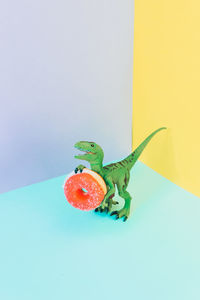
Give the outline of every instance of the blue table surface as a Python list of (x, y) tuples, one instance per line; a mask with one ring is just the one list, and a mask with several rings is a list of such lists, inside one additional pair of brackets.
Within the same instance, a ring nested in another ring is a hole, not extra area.
[[(0, 195), (0, 235), (1, 239), (0, 254), (0, 299), (5, 300), (54, 300), (58, 299), (93, 300), (105, 299), (172, 300), (200, 300), (200, 199), (164, 178), (139, 161), (132, 170), (131, 178), (128, 190), (133, 197), (131, 218), (126, 222), (104, 215), (77, 210), (69, 205), (65, 198), (62, 187), (65, 176), (59, 177)], [(116, 199), (120, 200), (117, 194)]]

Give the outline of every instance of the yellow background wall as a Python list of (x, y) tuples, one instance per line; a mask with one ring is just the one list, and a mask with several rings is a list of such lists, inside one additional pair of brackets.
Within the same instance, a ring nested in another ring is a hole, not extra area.
[(200, 0), (135, 0), (134, 49), (133, 109), (133, 149), (150, 133), (157, 128), (164, 126), (168, 127), (168, 131), (162, 131), (157, 134), (149, 144), (141, 156), (141, 161), (175, 183), (200, 197)]

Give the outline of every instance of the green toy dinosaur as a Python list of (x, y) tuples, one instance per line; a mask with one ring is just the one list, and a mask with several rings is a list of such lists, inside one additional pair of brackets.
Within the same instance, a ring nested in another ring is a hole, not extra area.
[[(73, 157), (90, 162), (91, 170), (97, 172), (104, 180), (106, 184), (107, 188), (107, 192), (104, 199), (99, 207), (94, 210), (97, 212), (110, 212), (112, 208), (112, 205), (118, 204), (118, 202), (114, 201), (113, 198), (115, 194), (115, 185), (117, 185), (118, 193), (125, 201), (123, 208), (117, 211), (113, 211), (110, 215), (116, 215), (116, 219), (123, 218), (124, 222), (128, 219), (130, 212), (131, 195), (126, 191), (129, 182), (130, 176), (130, 171), (136, 162), (146, 146), (155, 134), (161, 130), (166, 129), (166, 126), (158, 129), (149, 135), (131, 154), (124, 159), (118, 162), (103, 166), (103, 162), (104, 152), (100, 146), (93, 142), (83, 141), (78, 142), (73, 146), (79, 150), (86, 152), (87, 153), (79, 155)], [(75, 169), (75, 173), (80, 172), (87, 167), (80, 165)]]

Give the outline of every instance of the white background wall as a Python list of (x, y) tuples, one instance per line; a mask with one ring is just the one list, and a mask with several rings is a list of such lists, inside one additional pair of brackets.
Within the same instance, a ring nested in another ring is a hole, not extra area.
[(70, 172), (80, 162), (73, 158), (74, 153), (73, 144), (79, 140), (92, 140), (102, 145), (105, 151), (105, 163), (125, 156), (131, 151), (132, 72), (133, 62), (133, 26), (134, 4), (131, 0), (122, 1), (116, 0), (79, 0), (75, 1), (63, 0), (36, 0), (32, 1), (18, 0), (8, 0), (0, 2), (0, 102), (1, 106), (0, 115), (0, 193), (22, 186)]

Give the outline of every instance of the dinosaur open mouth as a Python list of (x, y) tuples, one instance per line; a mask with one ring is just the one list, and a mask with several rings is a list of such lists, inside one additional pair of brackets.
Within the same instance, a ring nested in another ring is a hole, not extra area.
[(83, 151), (86, 153), (79, 153), (76, 155), (80, 156), (88, 154), (94, 154), (94, 153), (87, 151)]
[(80, 153), (76, 155), (80, 156), (88, 154), (94, 154), (92, 155), (97, 154), (90, 151), (85, 150), (78, 148), (77, 149), (83, 152), (86, 152), (84, 153)]

